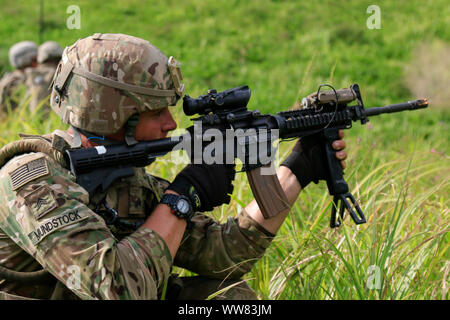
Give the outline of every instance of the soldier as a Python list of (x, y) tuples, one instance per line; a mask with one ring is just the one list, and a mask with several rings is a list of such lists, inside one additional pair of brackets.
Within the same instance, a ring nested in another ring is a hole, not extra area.
[(63, 50), (57, 42), (53, 41), (46, 41), (38, 47), (37, 60), (38, 65), (34, 68), (28, 68), (26, 71), (27, 80), (26, 81), (27, 87), (31, 96), (29, 107), (30, 111), (34, 112), (39, 104), (44, 100), (45, 100), (43, 108), (45, 110), (49, 109), (49, 98), (51, 91), (50, 85), (57, 66), (61, 58)]
[(9, 51), (9, 58), (10, 64), (16, 69), (13, 71), (5, 74), (0, 81), (0, 115), (7, 113), (9, 108), (13, 110), (16, 108), (19, 102), (20, 96), (26, 90), (25, 86), (26, 80), (26, 70), (36, 66), (37, 50), (37, 46), (34, 42), (28, 41), (22, 41), (12, 46)]
[[(234, 217), (221, 224), (203, 213), (229, 201), (233, 189), (234, 165), (188, 165), (170, 182), (149, 174), (142, 168), (134, 168), (134, 176), (117, 180), (105, 191), (98, 190), (91, 196), (76, 183), (62, 154), (66, 149), (142, 141), (163, 138), (177, 126), (168, 107), (174, 106), (184, 93), (179, 66), (173, 57), (168, 58), (158, 49), (145, 40), (123, 34), (97, 34), (80, 40), (66, 49), (56, 71), (51, 98), (51, 107), (70, 128), (67, 132), (57, 130), (46, 136), (22, 135), (22, 140), (11, 143), (0, 150), (0, 276), (7, 280), (0, 284), (2, 298), (109, 299), (159, 299), (167, 282), (166, 298), (189, 299), (204, 299), (221, 288), (234, 284), (261, 258), (287, 215), (288, 210), (266, 221), (254, 200)], [(290, 205), (295, 202), (300, 191), (310, 182), (325, 178), (323, 157), (314, 138), (301, 140), (277, 172)], [(240, 283), (228, 291), (224, 298), (253, 299), (257, 296), (247, 285)], [(198, 273), (199, 277), (177, 278), (170, 275), (172, 264)], [(344, 140), (336, 140), (334, 146), (344, 168), (346, 155)]]

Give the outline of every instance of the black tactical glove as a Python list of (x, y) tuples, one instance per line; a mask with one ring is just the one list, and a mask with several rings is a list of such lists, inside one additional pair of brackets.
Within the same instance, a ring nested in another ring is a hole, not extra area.
[(190, 199), (195, 211), (205, 212), (213, 210), (214, 207), (230, 202), (230, 196), (227, 194), (232, 194), (233, 190), (232, 182), (235, 177), (235, 165), (224, 165), (214, 164), (210, 165), (202, 164), (190, 164), (179, 173), (168, 189), (186, 196)]
[(320, 180), (326, 180), (328, 176), (326, 166), (326, 157), (320, 134), (315, 134), (298, 139), (290, 154), (281, 165), (289, 168), (294, 173), (303, 190), (311, 181), (317, 184)]

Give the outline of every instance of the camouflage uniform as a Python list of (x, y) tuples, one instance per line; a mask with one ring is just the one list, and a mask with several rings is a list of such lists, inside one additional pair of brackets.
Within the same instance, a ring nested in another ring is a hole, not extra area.
[(19, 104), (20, 100), (23, 96), (26, 91), (26, 75), (24, 70), (15, 70), (5, 74), (0, 81), (0, 116), (3, 117), (7, 114), (8, 110), (12, 110), (16, 109)]
[(37, 48), (36, 44), (30, 41), (22, 41), (11, 47), (9, 51), (9, 57), (10, 63), (16, 70), (5, 74), (0, 81), (0, 116), (4, 116), (8, 111), (8, 109), (13, 110), (18, 106), (21, 99), (26, 91), (26, 70), (31, 68), (34, 61), (36, 61), (37, 55)]
[(44, 100), (42, 109), (48, 111), (50, 108), (49, 99), (51, 92), (49, 88), (56, 69), (56, 65), (49, 63), (40, 64), (34, 68), (27, 68), (25, 72), (26, 72), (26, 84), (28, 92), (31, 97), (29, 104), (29, 108), (30, 112), (34, 112), (41, 102)]
[(46, 112), (50, 109), (49, 101), (49, 97), (51, 93), (51, 89), (50, 86), (58, 63), (62, 55), (63, 50), (55, 41), (48, 41), (39, 46), (38, 50), (37, 59), (38, 65), (34, 68), (28, 68), (26, 71), (27, 78), (26, 83), (31, 99), (29, 105), (29, 111), (34, 112), (40, 103), (44, 100), (43, 110)]
[[(269, 245), (273, 236), (262, 228), (243, 211), (221, 224), (198, 212), (192, 220), (194, 225), (186, 231), (176, 256), (172, 257), (163, 239), (155, 232), (146, 228), (133, 229), (133, 225), (145, 219), (155, 208), (168, 185), (167, 181), (147, 174), (143, 168), (134, 168), (135, 176), (115, 181), (105, 192), (98, 192), (90, 196), (76, 181), (63, 157), (63, 150), (79, 146), (79, 140), (61, 131), (45, 136), (24, 136), (22, 140), (8, 144), (0, 150), (0, 264), (12, 270), (29, 272), (39, 270), (41, 266), (51, 274), (51, 278), (42, 283), (0, 283), (0, 298), (16, 298), (20, 296), (35, 298), (128, 299), (158, 299), (165, 284), (169, 281), (168, 296), (186, 298), (207, 298), (226, 277), (225, 286), (247, 273)], [(181, 76), (174, 63), (147, 42), (129, 36), (96, 34), (66, 49), (55, 76), (51, 100), (52, 107), (65, 122), (77, 128), (100, 134), (107, 134), (129, 125), (129, 118), (134, 114), (175, 104), (184, 89), (179, 82)], [(93, 55), (82, 51), (97, 48), (96, 54), (109, 56), (120, 51), (121, 59), (128, 61), (122, 65), (120, 59), (113, 63), (102, 62), (99, 70)], [(173, 280), (170, 276), (172, 264), (193, 271), (202, 277)], [(107, 225), (102, 216), (109, 206), (118, 212), (121, 224)], [(249, 297), (243, 286), (232, 297)], [(189, 287), (181, 288), (178, 293), (174, 290), (180, 282)], [(142, 83), (148, 83), (151, 87), (142, 87)], [(219, 279), (214, 282), (206, 279)]]
[[(165, 243), (157, 233), (145, 228), (133, 229), (108, 227), (101, 216), (92, 210), (101, 206), (103, 198), (113, 208), (117, 210), (121, 219), (132, 222), (145, 218), (155, 207), (168, 184), (165, 180), (146, 174), (143, 168), (135, 168), (135, 176), (117, 181), (104, 193), (97, 193), (91, 199), (84, 189), (75, 183), (75, 179), (67, 169), (61, 151), (68, 147), (70, 142), (62, 139), (62, 133), (41, 137), (31, 136), (9, 144), (0, 150), (0, 262), (2, 266), (18, 271), (35, 271), (42, 267), (55, 277), (45, 283), (17, 286), (17, 284), (5, 282), (0, 285), (1, 290), (15, 295), (36, 298), (49, 298), (56, 291), (56, 298), (105, 299), (157, 299), (163, 284), (168, 280), (172, 264), (188, 269), (208, 278), (223, 279), (237, 279), (250, 270), (256, 260), (262, 256), (272, 237), (242, 211), (237, 218), (229, 218), (226, 223), (220, 224), (199, 213), (193, 218), (194, 226), (185, 232), (181, 246), (173, 260)], [(73, 274), (80, 275), (79, 281), (74, 282)]]

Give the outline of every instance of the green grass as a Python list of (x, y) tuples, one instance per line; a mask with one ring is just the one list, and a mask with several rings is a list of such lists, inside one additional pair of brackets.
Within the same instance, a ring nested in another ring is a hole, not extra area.
[[(96, 32), (116, 32), (127, 33), (147, 39), (168, 55), (173, 55), (183, 63), (182, 68), (189, 95), (196, 96), (213, 87), (221, 90), (248, 83), (253, 91), (249, 107), (269, 113), (287, 109), (322, 83), (331, 83), (337, 88), (346, 87), (355, 82), (360, 84), (366, 107), (378, 106), (418, 98), (406, 85), (407, 67), (427, 68), (414, 63), (415, 48), (434, 42), (449, 44), (449, 7), (446, 1), (380, 1), (382, 30), (369, 30), (366, 26), (366, 9), (373, 1), (267, 1), (150, 1), (144, 6), (142, 1), (75, 1), (81, 8), (82, 29), (69, 31), (65, 26), (66, 8), (74, 2), (64, 0), (56, 2), (45, 1), (45, 40), (58, 40), (63, 46)], [(376, 117), (364, 126), (357, 124), (345, 134), (349, 155), (345, 177), (368, 219), (366, 224), (355, 226), (348, 216), (341, 228), (332, 230), (328, 227), (332, 201), (324, 183), (310, 185), (302, 194), (266, 254), (245, 278), (262, 299), (448, 299), (449, 251), (449, 150), (449, 131), (450, 115), (448, 104), (437, 107), (432, 102), (430, 109)], [(38, 41), (38, 1), (24, 1), (17, 5), (15, 1), (5, 0), (0, 27), (0, 68), (7, 71), (7, 50), (16, 41), (29, 39)], [(0, 121), (0, 145), (16, 140), (18, 132), (42, 134), (64, 126), (53, 112), (49, 117), (28, 113), (25, 101), (17, 112)], [(252, 199), (245, 176), (240, 173), (235, 182), (235, 192), (231, 203), (214, 211), (212, 215), (223, 221)], [(171, 180), (183, 165), (167, 165), (164, 158), (149, 167), (149, 171)], [(188, 126), (189, 122), (178, 107), (175, 117), (180, 127)], [(280, 155), (285, 156), (293, 143), (282, 143)], [(180, 269), (185, 276), (191, 273)]]

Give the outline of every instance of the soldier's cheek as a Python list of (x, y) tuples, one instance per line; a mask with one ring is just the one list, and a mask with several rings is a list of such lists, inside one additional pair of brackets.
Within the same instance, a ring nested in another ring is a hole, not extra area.
[(161, 125), (157, 123), (149, 123), (144, 126), (138, 127), (136, 128), (135, 135), (135, 139), (139, 141), (145, 141), (159, 139), (165, 137), (166, 135), (162, 130)]

